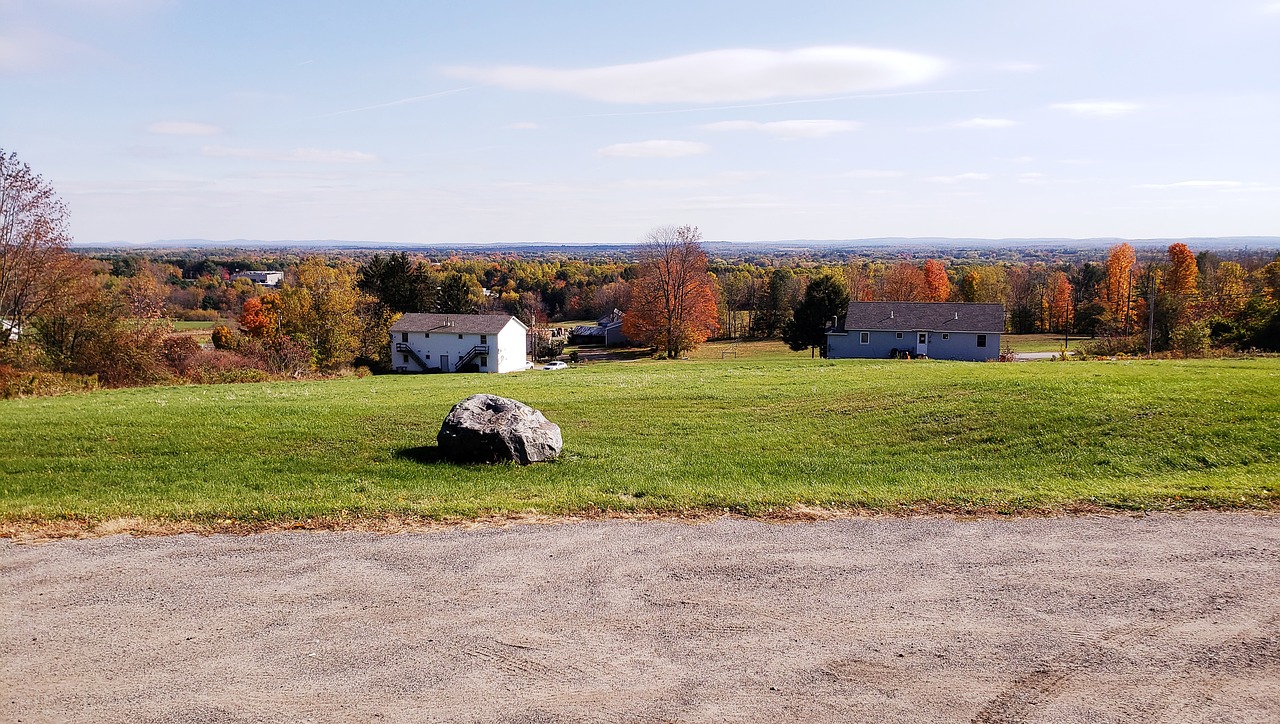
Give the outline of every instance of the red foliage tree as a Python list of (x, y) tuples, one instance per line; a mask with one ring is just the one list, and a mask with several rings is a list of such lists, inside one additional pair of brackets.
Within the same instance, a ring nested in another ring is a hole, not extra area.
[(630, 304), (623, 322), (623, 331), (630, 339), (662, 348), (670, 358), (695, 348), (718, 329), (716, 295), (712, 278), (707, 271), (707, 257), (699, 242), (702, 236), (695, 226), (662, 227), (650, 232), (639, 253), (641, 266), (639, 276), (632, 284)]
[(1195, 255), (1185, 243), (1176, 243), (1168, 247), (1168, 254), (1171, 264), (1171, 268), (1165, 279), (1165, 291), (1178, 297), (1185, 298), (1195, 293), (1197, 289), (1197, 283), (1198, 269)]
[(881, 291), (879, 295), (880, 299), (887, 301), (930, 301), (929, 285), (924, 272), (919, 268), (907, 262), (899, 262), (887, 270), (882, 279)]

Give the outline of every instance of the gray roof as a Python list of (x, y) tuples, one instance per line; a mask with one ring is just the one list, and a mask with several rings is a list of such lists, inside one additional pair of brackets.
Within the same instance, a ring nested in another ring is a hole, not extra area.
[(873, 302), (850, 302), (843, 330), (848, 331), (910, 331), (971, 332), (997, 334), (1003, 333), (1005, 328), (1005, 312), (1002, 304), (985, 304), (877, 301)]
[[(507, 315), (409, 313), (404, 315), (390, 327), (391, 332), (431, 332), (465, 334), (497, 334), (510, 322), (516, 318)], [(518, 324), (524, 325), (515, 319)]]

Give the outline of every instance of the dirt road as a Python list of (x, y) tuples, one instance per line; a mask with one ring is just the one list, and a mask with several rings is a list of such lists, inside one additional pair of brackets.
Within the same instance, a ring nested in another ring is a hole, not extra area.
[(947, 518), (867, 519), (784, 525), (729, 519), (699, 525), (613, 522), (385, 536), (356, 533), (284, 533), (237, 537), (122, 537), (32, 545), (0, 541), (0, 719), (6, 721), (256, 722), (277, 721), (797, 721), (1274, 722), (1280, 720), (1280, 515), (1200, 514), (963, 521)]

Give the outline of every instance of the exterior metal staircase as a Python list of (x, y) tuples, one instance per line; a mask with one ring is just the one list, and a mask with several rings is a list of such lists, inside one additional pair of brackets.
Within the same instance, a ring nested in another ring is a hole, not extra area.
[(396, 346), (397, 352), (403, 353), (409, 355), (420, 367), (424, 371), (428, 370), (428, 365), (411, 346), (403, 342), (399, 342)]
[(488, 354), (489, 349), (488, 345), (476, 345), (458, 359), (455, 365), (455, 370), (460, 370), (466, 365), (475, 360), (478, 356)]

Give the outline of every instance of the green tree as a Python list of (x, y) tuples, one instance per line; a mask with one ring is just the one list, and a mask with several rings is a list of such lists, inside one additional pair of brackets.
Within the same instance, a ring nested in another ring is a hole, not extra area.
[(448, 314), (472, 314), (476, 312), (479, 287), (478, 283), (472, 278), (459, 272), (451, 272), (445, 276), (441, 283), (437, 298), (438, 312)]
[(364, 298), (356, 286), (356, 272), (350, 265), (328, 266), (322, 257), (312, 256), (303, 261), (297, 268), (297, 283), (282, 288), (280, 318), (283, 331), (309, 348), (318, 367), (331, 370), (351, 362), (359, 350), (362, 327), (362, 323), (357, 311)]
[(782, 338), (792, 350), (799, 351), (808, 348), (812, 354), (814, 349), (825, 349), (826, 331), (836, 318), (845, 315), (849, 304), (849, 296), (842, 282), (830, 276), (822, 276), (810, 282), (800, 303), (795, 310), (793, 318), (783, 325)]

